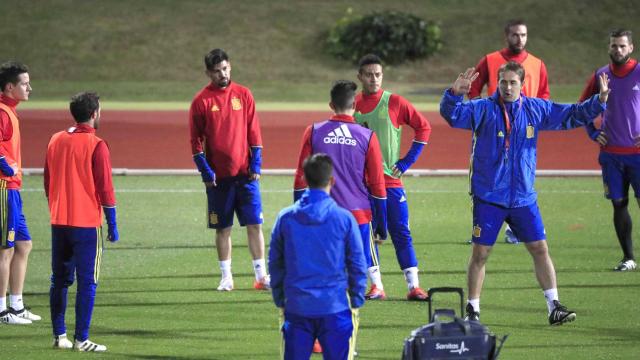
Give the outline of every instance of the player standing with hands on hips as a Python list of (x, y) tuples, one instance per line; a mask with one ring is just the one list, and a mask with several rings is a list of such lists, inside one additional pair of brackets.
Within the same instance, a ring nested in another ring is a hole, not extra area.
[(633, 271), (637, 266), (633, 252), (632, 233), (632, 223), (628, 208), (628, 188), (632, 185), (636, 199), (640, 205), (640, 68), (637, 61), (630, 57), (633, 50), (632, 31), (621, 29), (610, 32), (609, 51), (611, 63), (602, 67), (596, 71), (584, 90), (580, 100), (587, 98), (600, 91), (597, 79), (604, 73), (611, 79), (609, 86), (612, 91), (608, 101), (607, 110), (603, 113), (601, 129), (597, 129), (592, 125), (586, 127), (590, 137), (602, 146), (599, 157), (606, 197), (611, 200), (613, 207), (613, 221), (616, 234), (623, 253), (623, 259), (614, 267), (615, 271)]
[(599, 76), (600, 92), (585, 102), (571, 105), (559, 104), (546, 100), (522, 96), (521, 91), (525, 77), (524, 67), (515, 62), (510, 62), (500, 67), (498, 74), (499, 91), (489, 98), (464, 102), (463, 98), (478, 73), (471, 67), (458, 77), (451, 88), (446, 90), (440, 104), (440, 113), (452, 127), (473, 130), (470, 176), (473, 211), (472, 253), (468, 265), (467, 277), (469, 298), (466, 311), (468, 319), (480, 320), (480, 296), (485, 274), (485, 265), (503, 222), (509, 224), (517, 233), (532, 257), (537, 280), (544, 293), (548, 308), (548, 320), (550, 325), (558, 325), (575, 320), (576, 314), (559, 303), (555, 269), (548, 251), (543, 221), (537, 204), (537, 195), (534, 188), (538, 131), (544, 130), (563, 130), (584, 126), (605, 110), (609, 92), (607, 74)]

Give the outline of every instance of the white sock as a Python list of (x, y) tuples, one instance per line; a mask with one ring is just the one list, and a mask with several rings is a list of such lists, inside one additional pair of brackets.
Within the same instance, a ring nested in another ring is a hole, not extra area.
[(219, 261), (219, 264), (221, 272), (222, 278), (230, 278), (232, 277), (231, 266), (231, 259), (227, 260)]
[(474, 299), (468, 299), (468, 304), (471, 304), (472, 308), (473, 306), (474, 311), (480, 313), (480, 299), (478, 298)]
[(368, 268), (369, 278), (370, 276), (371, 283), (375, 285), (378, 289), (383, 290), (383, 285), (381, 279), (381, 274), (379, 268), (379, 266), (373, 266)]
[(258, 281), (262, 280), (266, 275), (266, 271), (265, 260), (264, 258), (260, 259), (254, 260), (252, 262), (255, 275), (255, 279)]
[(0, 312), (7, 310), (7, 308), (6, 297), (0, 297)]
[(402, 270), (404, 274), (407, 285), (409, 290), (419, 287), (418, 268), (416, 267), (410, 267)]
[(12, 295), (11, 293), (9, 297), (10, 299), (10, 304), (11, 308), (17, 311), (22, 310), (24, 307), (23, 303), (22, 294), (16, 295)]
[(549, 315), (555, 308), (554, 300), (559, 301), (557, 288), (551, 288), (553, 289), (544, 290), (544, 294), (547, 304)]

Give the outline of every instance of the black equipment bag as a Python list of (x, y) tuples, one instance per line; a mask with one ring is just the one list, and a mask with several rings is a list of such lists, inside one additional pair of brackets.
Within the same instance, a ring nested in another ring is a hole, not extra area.
[[(488, 328), (478, 321), (466, 321), (456, 315), (453, 309), (438, 309), (432, 312), (433, 295), (437, 293), (458, 293), (460, 300), (460, 315), (464, 316), (463, 300), (464, 296), (463, 288), (440, 287), (428, 289), (429, 315), (430, 323), (414, 330), (404, 344), (402, 360), (428, 360), (443, 359), (488, 360), (497, 359), (498, 355), (507, 336), (505, 335), (501, 340), (500, 345), (496, 349), (496, 336), (490, 332)], [(453, 321), (444, 322), (442, 318), (448, 318)]]

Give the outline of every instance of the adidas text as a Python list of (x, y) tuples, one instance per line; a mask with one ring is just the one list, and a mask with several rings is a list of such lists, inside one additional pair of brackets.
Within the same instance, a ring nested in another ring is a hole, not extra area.
[(334, 137), (325, 137), (324, 139), (324, 143), (329, 144), (337, 144), (355, 146), (357, 144), (355, 140), (350, 138), (340, 137), (336, 136)]

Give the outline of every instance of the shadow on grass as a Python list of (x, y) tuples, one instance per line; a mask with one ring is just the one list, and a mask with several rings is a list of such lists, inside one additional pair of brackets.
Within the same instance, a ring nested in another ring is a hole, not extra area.
[[(215, 245), (211, 244), (197, 245), (155, 245), (151, 246), (147, 245), (142, 245), (138, 246), (134, 245), (129, 245), (121, 246), (120, 244), (111, 245), (103, 250), (108, 252), (115, 251), (156, 250), (167, 250), (190, 249), (216, 249)], [(52, 249), (48, 248), (34, 248), (31, 252), (43, 252), (50, 253)], [(248, 246), (246, 243), (242, 244), (243, 243), (237, 244), (233, 243), (233, 248), (247, 248)]]
[(272, 303), (271, 297), (267, 299), (248, 299), (244, 300), (238, 299), (233, 299), (221, 301), (212, 300), (208, 301), (164, 302), (146, 302), (135, 303), (131, 302), (127, 303), (123, 302), (113, 303), (103, 303), (95, 304), (95, 307), (155, 307), (178, 306), (212, 305), (225, 305), (248, 304), (268, 304)]

